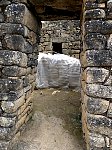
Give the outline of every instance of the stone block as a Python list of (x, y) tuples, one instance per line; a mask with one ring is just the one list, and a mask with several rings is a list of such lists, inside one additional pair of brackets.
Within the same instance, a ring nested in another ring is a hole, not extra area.
[(107, 34), (111, 34), (112, 32), (112, 20), (105, 21), (101, 20), (92, 20), (90, 21), (86, 21), (84, 27), (85, 25), (85, 35), (87, 33), (91, 33), (89, 32), (94, 33), (95, 32), (96, 33)]
[(15, 127), (17, 131), (25, 122), (27, 115), (26, 113), (16, 124)]
[(10, 79), (0, 79), (0, 92), (2, 93), (6, 93), (11, 91), (15, 91), (19, 90), (23, 88), (23, 81), (20, 79), (12, 79), (8, 78)]
[(10, 4), (12, 3), (8, 0), (1, 0), (0, 2), (0, 6), (5, 6)]
[(110, 66), (112, 66), (112, 51), (110, 50), (111, 51), (107, 50), (100, 50), (102, 51), (96, 50), (89, 50), (84, 53), (82, 51), (81, 56), (81, 62), (83, 67), (92, 66), (101, 66), (99, 67), (103, 66), (107, 66), (105, 67)]
[(27, 67), (27, 75), (30, 74), (31, 74), (31, 67)]
[(110, 34), (110, 36), (108, 40), (107, 41), (107, 48), (111, 50), (112, 48), (112, 34)]
[(12, 2), (18, 3), (16, 2), (28, 4), (28, 1), (26, 0), (12, 0)]
[(4, 16), (1, 12), (0, 15), (0, 23), (4, 22)]
[(111, 86), (112, 86), (112, 76), (111, 74), (105, 82), (104, 85)]
[(104, 10), (102, 9), (97, 8), (97, 9), (86, 10), (84, 14), (84, 17), (88, 19), (94, 19), (105, 18), (106, 15)]
[(38, 28), (38, 24), (36, 20), (36, 17), (34, 17), (24, 4), (18, 3), (16, 4), (12, 4), (7, 6), (5, 12), (6, 17), (6, 21), (11, 23), (15, 23), (19, 24), (17, 23), (23, 24), (29, 28), (30, 29), (36, 32), (37, 32)]
[(86, 91), (87, 95), (94, 97), (95, 97), (98, 98), (96, 97), (103, 98), (112, 98), (112, 86), (107, 86), (95, 84), (85, 84), (85, 88), (84, 86), (85, 90), (85, 93)]
[(27, 69), (25, 68), (20, 67), (16, 66), (12, 66), (8, 67), (10, 66), (5, 66), (2, 70), (2, 74), (9, 77), (18, 77), (26, 75)]
[(112, 103), (110, 103), (108, 110), (107, 116), (111, 118), (112, 118)]
[(4, 38), (4, 45), (5, 49), (9, 49), (13, 50), (17, 51), (15, 50), (20, 51), (24, 51), (24, 42), (25, 44), (23, 36), (19, 35), (6, 35)]
[(25, 95), (25, 96), (26, 101), (31, 95), (31, 90), (30, 90), (26, 92)]
[(69, 48), (74, 49), (80, 49), (81, 45), (80, 41), (76, 41), (68, 44), (69, 46)]
[(7, 34), (17, 34), (22, 35), (26, 37), (28, 36), (29, 32), (28, 28), (20, 24), (16, 24), (6, 23), (1, 23), (0, 26), (0, 36)]
[(0, 141), (0, 150), (9, 150), (10, 145), (10, 141)]
[(90, 97), (85, 95), (84, 97), (84, 101), (86, 104), (87, 111), (92, 114), (103, 114), (107, 112), (109, 105), (109, 101), (105, 100), (106, 99), (96, 98)]
[(16, 123), (16, 117), (12, 118), (6, 117), (1, 117), (0, 115), (0, 126), (3, 127), (13, 127)]
[(110, 148), (110, 139), (107, 137), (105, 137), (105, 141), (107, 149), (108, 148)]
[[(90, 148), (92, 150), (92, 149), (99, 150), (97, 148), (102, 148), (102, 150), (103, 150), (103, 148), (105, 148), (105, 140), (104, 137), (101, 135), (96, 133), (89, 133), (89, 145), (90, 145)], [(96, 148), (96, 149), (95, 149)]]
[(112, 0), (108, 0), (107, 3), (107, 8), (110, 9), (108, 8), (112, 9)]
[(29, 86), (29, 80), (28, 76), (24, 76), (22, 77), (23, 83), (23, 87), (25, 87)]
[(36, 80), (36, 74), (31, 75), (31, 74), (28, 75), (29, 81), (29, 83), (35, 82)]
[(24, 91), (25, 93), (31, 89), (31, 85), (28, 85), (28, 86), (24, 88)]
[(112, 0), (108, 0), (107, 5), (108, 12), (107, 13), (107, 18), (112, 19)]
[(112, 138), (112, 120), (104, 116), (100, 115), (93, 115), (88, 113), (87, 116), (87, 121), (88, 129), (93, 132), (96, 132), (100, 134), (106, 135), (111, 138)]
[[(0, 101), (14, 101), (21, 97), (23, 94), (23, 88), (22, 90), (14, 91), (10, 91), (7, 93), (0, 93)], [(13, 90), (14, 90), (14, 89), (13, 88)]]
[(28, 38), (30, 39), (27, 39), (31, 45), (33, 45), (37, 43), (37, 35), (32, 31), (30, 31), (28, 35)]
[(103, 35), (99, 33), (90, 33), (86, 35), (84, 41), (84, 50), (92, 49), (93, 51), (93, 49), (100, 50), (104, 50), (106, 47), (105, 48), (106, 44), (107, 39), (106, 36)]
[(84, 71), (82, 78), (83, 76), (83, 78), (86, 82), (87, 83), (104, 83), (104, 82), (109, 76), (109, 70), (102, 68), (91, 67), (87, 67)]
[(2, 101), (1, 103), (1, 107), (4, 112), (9, 113), (13, 113), (17, 111), (17, 109), (25, 103), (25, 95), (24, 95), (15, 101)]
[(22, 67), (26, 67), (27, 65), (27, 55), (21, 52), (15, 51), (1, 50), (0, 53), (0, 64), (3, 65), (9, 65), (7, 66), (13, 65), (17, 65)]
[[(12, 140), (11, 139), (14, 133), (12, 128), (8, 128), (0, 127), (0, 140)], [(0, 142), (1, 142), (2, 141), (0, 141)]]
[(30, 113), (30, 114), (27, 115), (25, 122), (26, 123), (30, 120), (33, 114), (32, 110)]
[(29, 42), (25, 42), (25, 44), (23, 52), (25, 52), (27, 54), (31, 54), (35, 51), (34, 50), (32, 46)]
[(98, 8), (98, 3), (92, 2), (93, 1), (89, 1), (85, 2), (85, 7), (86, 11), (88, 9), (94, 9)]
[(112, 139), (110, 139), (110, 150), (112, 150)]
[(98, 98), (88, 97), (87, 95), (86, 100), (87, 98), (87, 111), (92, 114), (103, 114), (107, 112), (109, 105), (109, 101), (108, 101), (104, 99)]

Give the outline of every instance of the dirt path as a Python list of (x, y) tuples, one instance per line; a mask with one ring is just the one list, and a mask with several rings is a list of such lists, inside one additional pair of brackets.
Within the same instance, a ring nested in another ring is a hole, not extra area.
[(57, 91), (53, 89), (49, 89), (45, 90), (39, 90), (34, 92), (34, 115), (24, 134), (22, 136), (19, 143), (17, 144), (13, 150), (84, 150), (83, 145), (82, 135), (80, 117), (80, 94), (77, 92), (62, 90)]

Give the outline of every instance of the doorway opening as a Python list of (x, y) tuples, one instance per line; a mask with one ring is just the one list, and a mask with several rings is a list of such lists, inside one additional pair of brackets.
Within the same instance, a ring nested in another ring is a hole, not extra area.
[(52, 43), (53, 49), (53, 54), (59, 53), (62, 54), (62, 43), (58, 43), (54, 42)]

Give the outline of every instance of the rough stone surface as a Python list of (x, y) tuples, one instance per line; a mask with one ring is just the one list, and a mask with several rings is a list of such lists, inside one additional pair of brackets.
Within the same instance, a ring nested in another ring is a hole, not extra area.
[(105, 18), (105, 11), (102, 9), (94, 9), (92, 10), (86, 10), (84, 16), (85, 14), (85, 18), (91, 18), (96, 19), (97, 17), (97, 19), (101, 18)]
[(89, 95), (93, 97), (106, 98), (112, 98), (112, 86), (107, 86), (95, 84), (87, 84), (86, 83), (85, 90), (88, 96)]
[(82, 64), (84, 67), (91, 66), (112, 66), (112, 51), (110, 50), (111, 51), (107, 50), (100, 50), (102, 51), (96, 50), (89, 50), (85, 52), (83, 56), (83, 52), (82, 55), (82, 56), (81, 60)]
[(107, 113), (108, 117), (112, 118), (112, 103), (110, 103), (108, 111), (108, 115)]
[(106, 36), (103, 35), (99, 33), (90, 33), (86, 35), (85, 38), (85, 47), (86, 51), (88, 49), (104, 50), (106, 45), (106, 40), (107, 40)]
[[(47, 21), (43, 22), (43, 25), (41, 33), (41, 37), (40, 41), (39, 50), (40, 52), (49, 53), (57, 53), (53, 51), (53, 43), (58, 43), (62, 44), (62, 53), (68, 55), (75, 57), (79, 59), (79, 57), (81, 49), (81, 42), (80, 25), (80, 21), (78, 20), (66, 20), (68, 21), (62, 20), (58, 20), (60, 21)], [(57, 50), (58, 52), (58, 47)], [(59, 53), (61, 53), (60, 51)]]
[(88, 68), (84, 70), (84, 75), (83, 76), (85, 77), (83, 77), (86, 82), (89, 83), (104, 83), (105, 81), (109, 76), (109, 70), (102, 68), (88, 67), (86, 67)]
[(86, 96), (84, 98), (85, 103), (87, 100), (87, 111), (92, 114), (103, 114), (107, 112), (109, 105), (109, 101), (99, 98), (98, 100), (98, 98), (94, 98)]
[(8, 65), (8, 66), (12, 65), (16, 65), (24, 67), (28, 66), (27, 65), (27, 55), (23, 53), (16, 51), (18, 52), (14, 51), (11, 51), (7, 50), (3, 51), (4, 50), (0, 51), (0, 64), (3, 65)]
[(110, 136), (108, 137), (112, 138), (112, 120), (104, 116), (100, 115), (96, 115), (88, 114), (87, 116), (87, 120), (88, 124), (87, 122), (89, 130), (99, 133), (105, 135)]
[[(19, 1), (15, 0), (1, 0), (0, 3), (0, 150), (8, 150), (12, 149), (13, 144), (17, 141), (20, 134), (31, 117), (32, 115), (32, 109), (33, 105), (30, 97), (34, 89), (35, 77), (34, 79), (26, 80), (29, 76), (30, 73), (34, 77), (36, 73), (36, 70), (34, 70), (38, 56), (38, 50), (37, 46), (39, 41), (40, 29), (41, 25), (40, 21), (36, 19), (34, 13), (28, 10), (27, 6), (31, 7), (27, 2), (23, 0)], [(30, 67), (29, 72), (27, 68), (30, 62)], [(29, 93), (29, 95), (26, 96), (26, 93)]]
[(5, 12), (7, 20), (7, 22), (14, 23), (19, 23), (25, 25), (32, 30), (36, 32), (37, 32), (38, 24), (35, 18), (27, 8), (24, 4), (19, 3), (17, 4), (12, 4), (7, 6)]
[(94, 149), (95, 147), (100, 148), (104, 148), (105, 146), (105, 140), (103, 136), (99, 134), (91, 133), (89, 135), (89, 140), (91, 149)]
[[(112, 110), (111, 106), (112, 96), (112, 70), (111, 72), (112, 66), (112, 52), (111, 54), (112, 46), (112, 0), (86, 0), (84, 1), (83, 12), (83, 21), (82, 28), (83, 34), (82, 38), (83, 42), (83, 51), (81, 54), (81, 60), (83, 69), (82, 80), (82, 88), (83, 86), (82, 95), (82, 100), (83, 98), (82, 107), (82, 114), (83, 130), (86, 142), (87, 142), (87, 150), (111, 150), (112, 148), (111, 144), (112, 134), (112, 116), (111, 114)], [(88, 136), (91, 135), (90, 137)]]

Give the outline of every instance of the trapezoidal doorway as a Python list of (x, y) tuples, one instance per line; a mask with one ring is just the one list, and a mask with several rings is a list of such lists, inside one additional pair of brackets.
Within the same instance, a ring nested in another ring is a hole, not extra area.
[(58, 43), (54, 42), (52, 43), (53, 49), (53, 54), (59, 53), (62, 54), (62, 43)]

